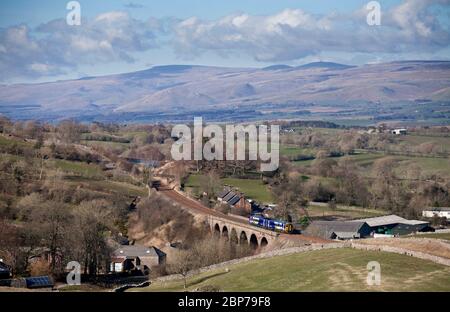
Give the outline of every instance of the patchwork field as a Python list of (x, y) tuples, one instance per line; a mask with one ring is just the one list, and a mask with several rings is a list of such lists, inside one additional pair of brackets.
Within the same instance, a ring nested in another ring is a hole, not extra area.
[[(450, 291), (450, 268), (439, 264), (403, 255), (381, 252), (346, 249), (340, 249), (315, 251), (255, 260), (230, 266), (228, 272), (222, 268), (188, 278), (187, 283), (189, 291), (210, 287), (226, 291)], [(132, 291), (183, 291), (183, 279), (167, 282), (157, 282), (146, 288)], [(371, 261), (378, 261), (381, 266), (381, 286), (369, 286), (366, 282), (368, 272), (367, 265)]]
[[(393, 160), (397, 163), (396, 168), (396, 174), (402, 178), (408, 178), (408, 174), (409, 168), (413, 165), (417, 165), (422, 171), (422, 175), (430, 176), (434, 174), (438, 174), (446, 177), (450, 177), (450, 158), (424, 157), (404, 156), (392, 155), (388, 155), (381, 153), (367, 153), (359, 153), (347, 156), (342, 156), (349, 159), (361, 167), (370, 178), (372, 174), (372, 166), (376, 160), (389, 158)], [(315, 160), (299, 160), (292, 163), (298, 166), (311, 166)], [(334, 158), (337, 162), (340, 158)]]
[(405, 142), (412, 145), (419, 145), (423, 143), (434, 143), (442, 147), (445, 152), (449, 153), (450, 151), (450, 137), (442, 136), (437, 136), (415, 135), (407, 135), (399, 138), (400, 142)]

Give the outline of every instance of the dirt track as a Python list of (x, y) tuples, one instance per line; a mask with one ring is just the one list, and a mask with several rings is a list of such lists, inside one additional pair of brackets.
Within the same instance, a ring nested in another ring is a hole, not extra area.
[[(181, 205), (182, 206), (194, 212), (206, 215), (210, 215), (218, 217), (235, 222), (237, 222), (248, 226), (248, 223), (239, 218), (227, 215), (204, 206), (200, 203), (181, 194), (174, 190), (161, 187), (159, 190), (160, 193)], [(280, 238), (296, 242), (301, 242), (323, 244), (331, 243), (332, 241), (327, 240), (317, 237), (306, 236), (301, 234), (280, 234)]]

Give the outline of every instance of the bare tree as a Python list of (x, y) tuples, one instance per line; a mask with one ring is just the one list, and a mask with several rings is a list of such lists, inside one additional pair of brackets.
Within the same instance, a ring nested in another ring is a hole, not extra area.
[(63, 121), (59, 124), (57, 129), (59, 138), (65, 143), (75, 143), (80, 141), (82, 130), (81, 126), (74, 121), (72, 120), (65, 120), (67, 121)]
[(69, 228), (70, 212), (67, 206), (61, 203), (47, 202), (42, 204), (38, 209), (33, 209), (30, 224), (33, 227), (38, 231), (38, 235), (42, 238), (43, 245), (49, 247), (50, 257), (50, 267), (52, 272), (55, 273), (62, 269), (61, 265), (58, 261), (59, 255), (62, 254), (66, 246), (66, 239), (70, 232)]
[(106, 265), (111, 252), (106, 241), (106, 236), (105, 234), (108, 229), (113, 227), (113, 223), (115, 219), (112, 212), (109, 208), (111, 204), (104, 200), (95, 200), (81, 203), (77, 208), (74, 214), (75, 219), (74, 226), (77, 229), (79, 246), (79, 255), (83, 262), (85, 274), (96, 275), (102, 264)]
[(200, 267), (201, 265), (200, 260), (198, 256), (194, 250), (177, 250), (174, 256), (174, 261), (168, 266), (168, 270), (173, 273), (179, 274), (183, 277), (184, 287), (185, 291), (187, 288), (187, 279), (189, 272)]

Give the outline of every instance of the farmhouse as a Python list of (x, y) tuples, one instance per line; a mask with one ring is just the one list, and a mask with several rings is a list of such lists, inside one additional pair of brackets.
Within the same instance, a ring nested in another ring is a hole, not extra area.
[(441, 218), (445, 218), (448, 220), (450, 220), (450, 207), (445, 207), (439, 208), (435, 207), (430, 209), (422, 211), (422, 216), (428, 218), (432, 218), (436, 216)]
[(134, 245), (130, 245), (126, 246), (121, 246), (113, 252), (110, 267), (110, 271), (114, 273), (121, 273), (128, 272), (128, 273), (140, 271), (144, 274), (149, 274), (151, 266), (152, 267), (165, 265), (166, 255), (163, 251), (155, 247), (150, 247), (148, 248), (144, 246)]
[(228, 188), (227, 188), (218, 195), (217, 200), (220, 202), (225, 203), (233, 207), (244, 211), (250, 213), (252, 209), (252, 204), (247, 200), (243, 194), (236, 192), (235, 192)]

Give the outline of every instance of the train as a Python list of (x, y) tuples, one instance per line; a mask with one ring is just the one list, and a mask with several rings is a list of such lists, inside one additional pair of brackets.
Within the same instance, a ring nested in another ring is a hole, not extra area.
[(249, 224), (266, 229), (273, 231), (285, 233), (293, 233), (294, 229), (294, 227), (292, 223), (284, 221), (271, 219), (272, 218), (265, 218), (264, 216), (260, 215), (250, 215), (249, 218)]

